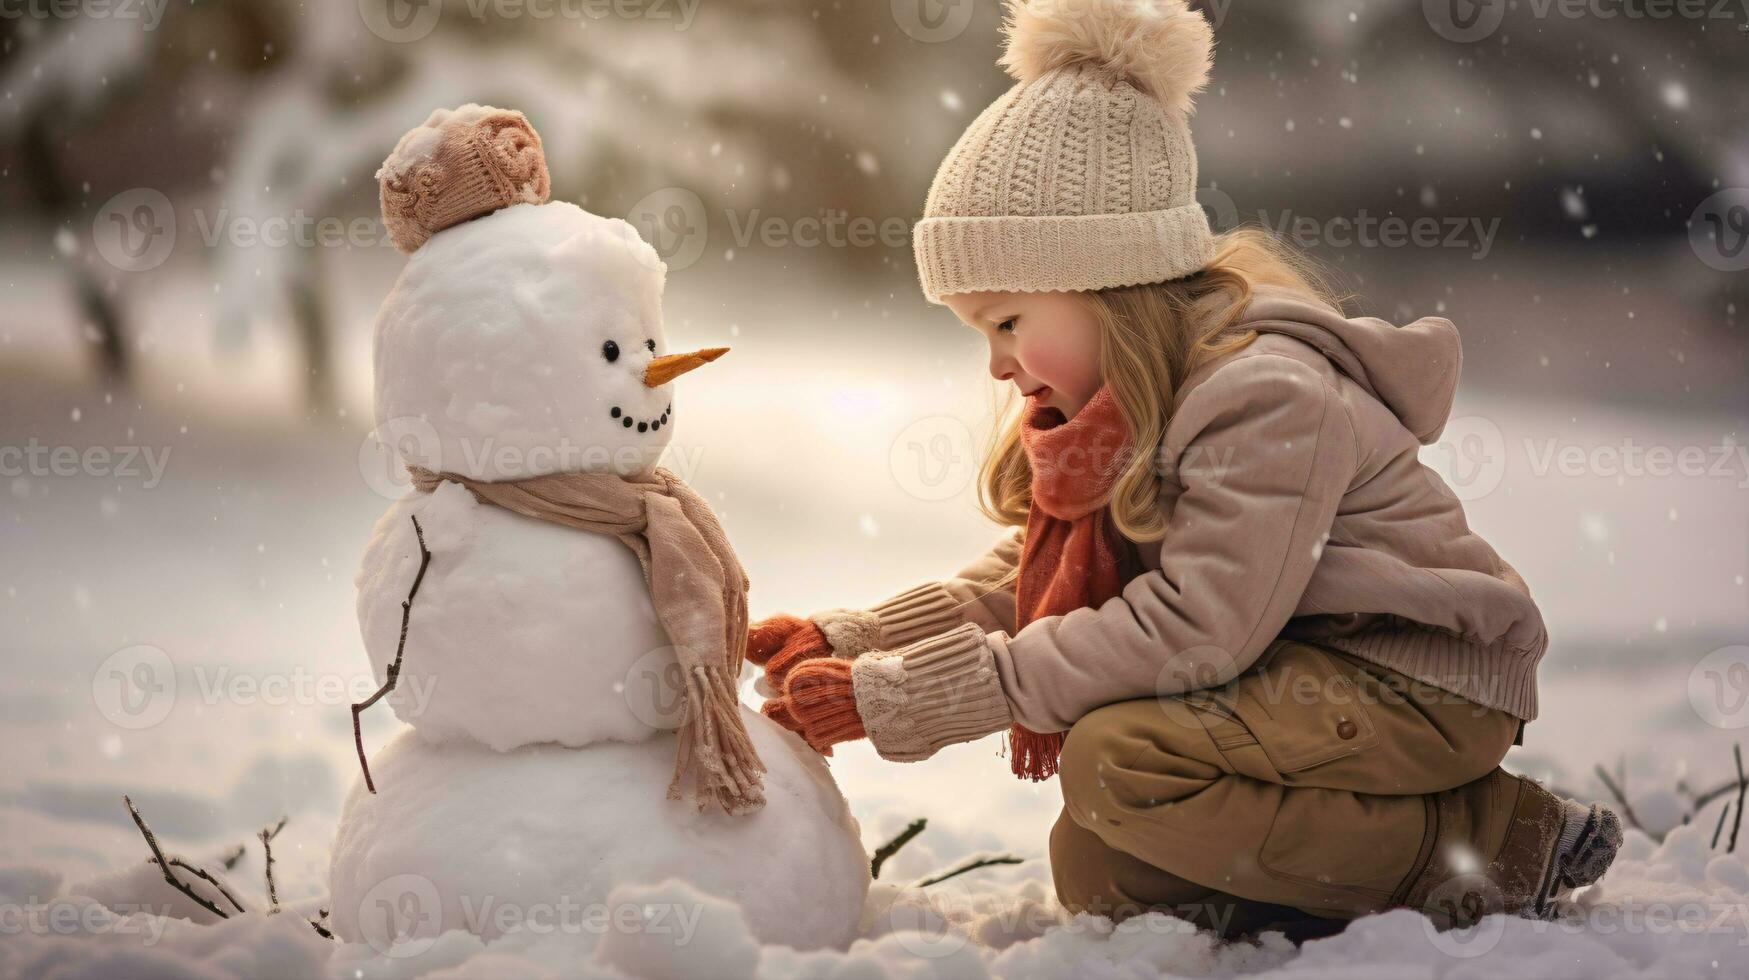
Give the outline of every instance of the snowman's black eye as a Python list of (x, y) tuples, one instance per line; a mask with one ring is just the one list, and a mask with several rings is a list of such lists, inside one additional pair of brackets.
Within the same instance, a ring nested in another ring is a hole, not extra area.
[(602, 345), (602, 354), (606, 361), (610, 363), (614, 362), (618, 359), (620, 352), (618, 345), (615, 341), (609, 340)]
[(656, 342), (652, 339), (646, 340), (645, 345), (650, 352), (654, 353), (656, 349)]

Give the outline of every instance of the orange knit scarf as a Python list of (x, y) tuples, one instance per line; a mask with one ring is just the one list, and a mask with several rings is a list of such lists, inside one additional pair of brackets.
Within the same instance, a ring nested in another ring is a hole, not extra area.
[[(1017, 631), (1037, 619), (1100, 605), (1121, 593), (1124, 584), (1140, 570), (1134, 551), (1113, 525), (1107, 506), (1114, 482), (1130, 457), (1130, 432), (1109, 389), (1104, 387), (1070, 420), (1058, 410), (1038, 405), (1030, 406), (1022, 424), (1021, 440), (1032, 469), (1032, 499), (1016, 585)], [(1016, 723), (1008, 733), (1012, 770), (1017, 776), (1039, 781), (1056, 773), (1066, 732), (1036, 733)]]

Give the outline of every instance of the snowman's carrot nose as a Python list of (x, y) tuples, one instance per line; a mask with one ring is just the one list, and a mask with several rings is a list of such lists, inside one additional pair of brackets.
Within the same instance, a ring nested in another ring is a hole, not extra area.
[(649, 387), (656, 387), (666, 383), (687, 372), (717, 359), (730, 349), (725, 347), (703, 348), (692, 352), (667, 355), (655, 358), (647, 366), (644, 377), (644, 383)]

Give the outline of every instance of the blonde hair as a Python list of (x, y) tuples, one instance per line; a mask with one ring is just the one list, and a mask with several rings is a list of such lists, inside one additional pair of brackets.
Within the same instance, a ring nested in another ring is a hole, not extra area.
[[(1297, 291), (1340, 307), (1343, 298), (1335, 293), (1325, 272), (1308, 257), (1261, 228), (1246, 227), (1216, 237), (1216, 256), (1205, 269), (1181, 279), (1083, 293), (1100, 325), (1100, 372), (1130, 430), (1134, 449), (1115, 482), (1109, 506), (1117, 530), (1134, 541), (1157, 541), (1165, 535), (1165, 521), (1158, 502), (1161, 479), (1157, 456), (1179, 387), (1191, 373), (1208, 361), (1248, 345), (1258, 334), (1234, 328), (1259, 284)], [(979, 503), (983, 512), (1002, 525), (1024, 525), (1031, 505), (1032, 470), (1020, 439), (1021, 415), (1010, 392), (1009, 404), (1002, 408), (980, 470)], [(1211, 318), (1199, 306), (1218, 294), (1224, 299)]]

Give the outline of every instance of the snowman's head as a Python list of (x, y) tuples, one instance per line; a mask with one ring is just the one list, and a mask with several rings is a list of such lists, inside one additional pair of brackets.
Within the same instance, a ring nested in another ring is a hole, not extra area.
[[(502, 205), (431, 233), (412, 248), (409, 263), (378, 314), (375, 336), (375, 406), (379, 432), (408, 463), (483, 480), (502, 481), (559, 472), (644, 472), (654, 465), (670, 438), (677, 411), (673, 378), (722, 354), (720, 347), (671, 356), (663, 333), (660, 304), (665, 269), (657, 254), (626, 221), (597, 216), (566, 202)], [(465, 169), (451, 162), (441, 174)]]

